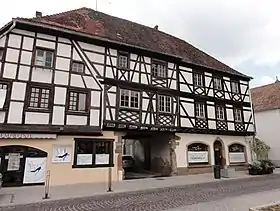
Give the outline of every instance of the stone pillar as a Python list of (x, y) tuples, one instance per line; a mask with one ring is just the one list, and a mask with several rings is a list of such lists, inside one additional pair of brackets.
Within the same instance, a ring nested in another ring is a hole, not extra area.
[(174, 137), (170, 140), (169, 145), (170, 143), (170, 158), (171, 168), (172, 170), (171, 175), (178, 175), (177, 166), (177, 161), (176, 154), (175, 150), (177, 145), (178, 145), (177, 141), (181, 139), (179, 136), (174, 135)]
[(122, 138), (125, 134), (116, 132), (115, 135), (116, 137), (117, 135), (117, 137), (115, 145), (115, 152), (113, 152), (117, 155), (117, 159), (116, 164), (117, 162), (118, 179), (119, 181), (123, 180), (124, 175), (123, 175), (124, 173), (122, 164), (123, 148), (124, 144)]

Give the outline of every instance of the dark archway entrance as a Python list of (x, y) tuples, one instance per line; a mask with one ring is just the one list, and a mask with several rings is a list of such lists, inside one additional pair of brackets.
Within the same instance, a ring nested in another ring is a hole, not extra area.
[(20, 186), (24, 185), (39, 184), (44, 184), (45, 170), (46, 163), (47, 153), (41, 150), (34, 148), (25, 146), (17, 145), (10, 145), (8, 146), (4, 146), (0, 147), (0, 171), (3, 176), (3, 187)]
[(220, 168), (224, 168), (225, 164), (224, 154), (223, 145), (221, 141), (220, 140), (216, 140), (214, 143), (214, 157), (215, 165), (218, 165), (222, 167)]

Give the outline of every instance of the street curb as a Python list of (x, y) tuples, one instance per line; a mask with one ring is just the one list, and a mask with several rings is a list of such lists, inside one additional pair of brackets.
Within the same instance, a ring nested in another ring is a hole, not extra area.
[(264, 208), (268, 208), (268, 207), (276, 205), (280, 205), (280, 201), (277, 201), (267, 204), (262, 205), (255, 207), (249, 209), (249, 211), (259, 211)]

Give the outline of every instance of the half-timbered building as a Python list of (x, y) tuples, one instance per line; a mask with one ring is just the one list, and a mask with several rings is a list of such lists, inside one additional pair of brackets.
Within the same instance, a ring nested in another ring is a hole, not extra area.
[(135, 156), (144, 169), (165, 174), (179, 174), (210, 171), (214, 164), (220, 164), (224, 167), (244, 165), (251, 160), (249, 145), (250, 137), (254, 133), (249, 93), (249, 82), (251, 78), (233, 69), (184, 41), (161, 31), (156, 27), (149, 27), (115, 17), (86, 8), (83, 8), (44, 17), (40, 12), (36, 12), (36, 17), (30, 19), (16, 18), (0, 29), (0, 170), (3, 174), (5, 185), (43, 184), (50, 173), (50, 185), (71, 184), (85, 182), (103, 182), (107, 180), (108, 171), (111, 167), (113, 180), (121, 180), (123, 175), (122, 162), (123, 149), (127, 149), (131, 146), (132, 151), (140, 152), (140, 156)]

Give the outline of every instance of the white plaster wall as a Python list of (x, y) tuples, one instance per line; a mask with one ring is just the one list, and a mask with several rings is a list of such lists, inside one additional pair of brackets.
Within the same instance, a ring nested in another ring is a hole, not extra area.
[(71, 115), (67, 115), (67, 125), (86, 125), (87, 123), (87, 116), (83, 116)]
[(238, 143), (244, 145), (246, 148), (246, 155), (249, 163), (250, 161), (251, 163), (251, 154), (249, 144), (243, 136), (227, 136), (223, 135), (219, 136), (215, 135), (197, 134), (176, 133), (176, 135), (181, 137), (181, 139), (178, 146), (177, 145), (175, 150), (176, 154), (177, 162), (177, 167), (186, 167), (188, 166), (187, 159), (187, 146), (192, 143), (196, 143), (198, 142), (203, 143), (209, 146), (210, 162), (208, 162), (212, 165), (214, 165), (214, 154), (213, 145), (218, 136), (223, 142), (224, 147), (225, 151), (226, 164), (229, 165), (228, 146), (234, 143)]
[(93, 77), (89, 76), (82, 76), (85, 82), (86, 86), (86, 88), (93, 89), (99, 89), (99, 86), (98, 86), (96, 81), (95, 81)]
[(14, 79), (16, 78), (17, 66), (16, 64), (5, 63), (4, 66), (3, 77), (5, 78)]
[(24, 101), (26, 90), (26, 83), (17, 82), (13, 82), (11, 97), (12, 100), (17, 100)]
[(260, 139), (262, 140), (271, 147), (271, 149), (269, 153), (269, 159), (276, 161), (280, 167), (280, 143), (279, 139), (280, 123), (279, 125), (280, 119), (280, 109), (275, 109), (273, 110), (259, 112), (255, 112), (256, 130), (256, 136)]
[(41, 39), (37, 39), (36, 42), (36, 46), (41, 47), (52, 49), (55, 49), (55, 42), (42, 40)]
[(25, 124), (48, 124), (49, 122), (49, 118), (50, 114), (48, 113), (32, 112), (26, 112), (25, 115)]
[(8, 42), (8, 46), (11, 47), (20, 48), (21, 44), (21, 37), (23, 36), (18, 35), (10, 34)]
[(13, 29), (12, 32), (15, 33), (23, 35), (26, 35), (34, 37), (35, 35), (35, 33), (30, 31), (23, 30), (19, 29)]
[(24, 37), (23, 42), (23, 49), (28, 50), (32, 50), (33, 48), (34, 39), (29, 37)]
[(65, 116), (64, 114), (65, 108), (61, 106), (54, 106), (53, 109), (52, 124), (55, 125), (64, 125), (64, 120)]
[(54, 83), (60, 85), (68, 85), (69, 73), (67, 72), (60, 71), (56, 70), (55, 73)]
[(70, 85), (76, 87), (78, 87), (85, 88), (82, 78), (82, 76), (80, 75), (75, 74), (71, 74), (71, 81)]
[(69, 71), (70, 65), (70, 59), (63, 58), (59, 57), (57, 57), (56, 60), (56, 69), (62, 70)]
[(54, 104), (63, 105), (65, 105), (66, 101), (66, 93), (67, 89), (62, 87), (55, 87), (54, 100)]
[(0, 47), (4, 47), (5, 45), (6, 40), (6, 36), (5, 36), (1, 38), (0, 41)]
[(22, 52), (20, 62), (22, 64), (31, 65), (32, 53), (31, 52), (23, 51)]
[(19, 51), (19, 50), (8, 48), (7, 51), (6, 57), (6, 61), (11, 62), (13, 62), (18, 63)]
[(70, 59), (71, 55), (71, 45), (63, 44), (59, 43), (58, 46), (57, 51), (57, 55), (60, 56), (69, 57)]
[(101, 98), (100, 94), (102, 94), (98, 91), (91, 91), (91, 106), (94, 106), (99, 107), (100, 105), (100, 96)]
[(99, 117), (100, 113), (99, 110), (91, 109), (90, 112), (90, 125), (93, 126), (99, 126)]
[(6, 112), (2, 111), (0, 111), (0, 123), (4, 123)]
[(11, 124), (20, 124), (22, 123), (22, 119), (23, 107), (24, 103), (18, 102), (10, 102), (8, 117), (8, 121), (7, 122)]
[(100, 63), (102, 63), (103, 65), (104, 61), (104, 55), (99, 54), (85, 51), (85, 52), (88, 57), (90, 61)]
[(40, 33), (37, 33), (37, 38), (41, 38), (55, 41), (56, 39), (56, 37), (54, 36), (49, 35)]
[(26, 66), (20, 65), (19, 69), (18, 78), (20, 80), (28, 81), (29, 79), (29, 77), (30, 67)]
[(32, 72), (32, 81), (37, 82), (45, 83), (49, 83), (49, 85), (52, 81), (52, 78), (53, 70), (49, 69), (40, 68), (36, 67), (33, 67)]

